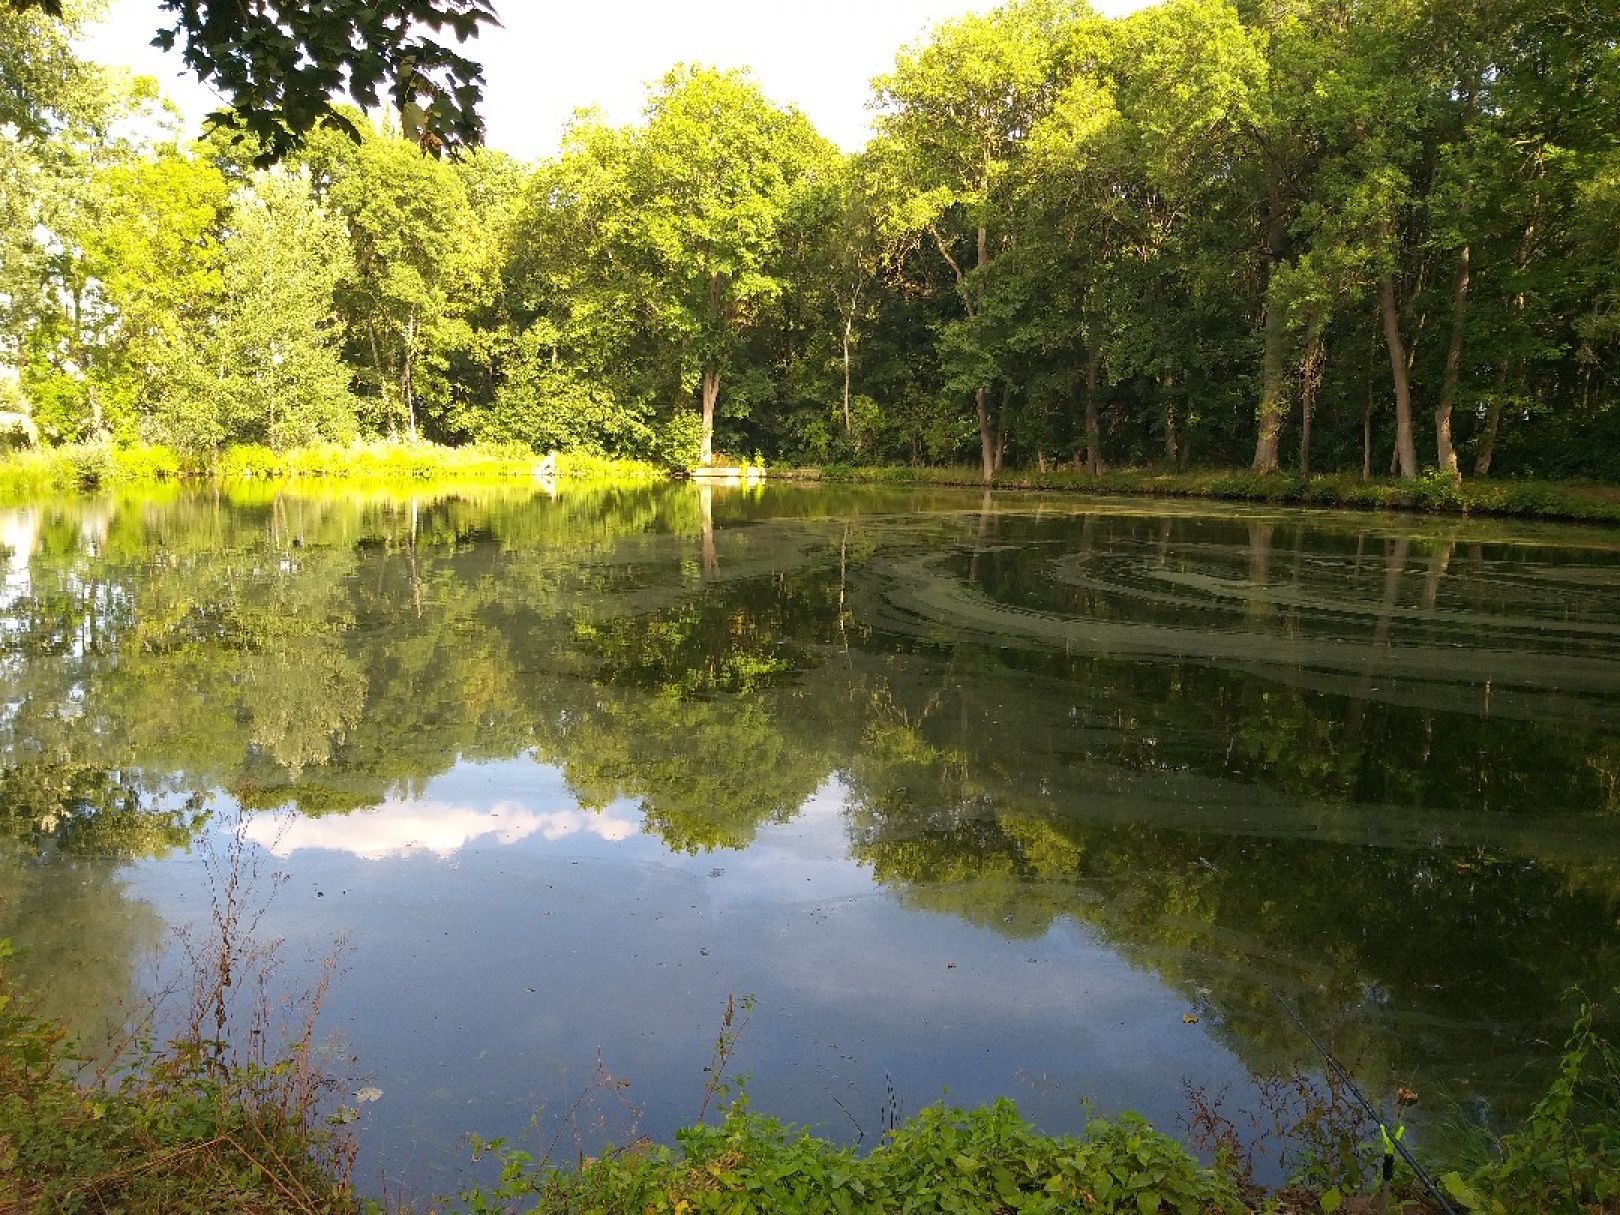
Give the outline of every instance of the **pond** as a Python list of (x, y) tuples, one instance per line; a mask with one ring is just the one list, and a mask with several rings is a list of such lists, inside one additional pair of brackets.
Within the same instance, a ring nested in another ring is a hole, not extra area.
[(1136, 1109), (1176, 1132), (1192, 1085), (1244, 1105), (1255, 1073), (1316, 1064), (1277, 995), (1319, 1028), (1372, 1092), (1419, 1091), (1423, 1136), (1457, 1120), (1512, 1120), (1547, 1082), (1579, 988), (1597, 998), (1620, 986), (1620, 534), (1544, 525), (947, 491), (670, 485), (547, 492), (525, 485), (444, 496), (240, 489), (0, 507), (0, 929), (50, 1008), (93, 1043), (183, 973), (184, 931), (202, 941), (233, 838), (253, 883), (254, 939), (283, 942), (281, 979), (297, 988), (340, 957), (322, 1013), (353, 1084), (381, 1091), (360, 1117), (364, 1190), (447, 1191), (467, 1174), (466, 1133), (535, 1135), (562, 1158), (638, 1131), (663, 1138), (696, 1116), (727, 997), (754, 998), (733, 1061), (756, 1107), (855, 1143), (941, 1096), (966, 1105), (1008, 1094), (1043, 1130), (1078, 1130), (1090, 1110)]

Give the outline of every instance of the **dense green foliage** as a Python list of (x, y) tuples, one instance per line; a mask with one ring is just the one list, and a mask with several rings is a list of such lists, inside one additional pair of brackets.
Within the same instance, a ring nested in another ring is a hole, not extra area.
[(651, 90), (644, 121), (622, 128), (582, 115), (555, 157), (532, 167), (488, 151), (445, 162), (422, 156), (412, 137), (349, 114), (361, 141), (318, 130), (275, 171), (250, 171), (256, 152), (290, 145), (131, 141), (116, 118), (148, 103), (73, 60), (62, 24), (12, 6), (0, 9), (3, 119), (20, 134), (0, 155), (0, 366), (0, 387), (51, 441), (161, 439), (207, 453), (233, 441), (285, 446), (358, 434), (497, 441), (687, 464), (715, 451), (804, 463), (974, 463), (982, 480), (1014, 468), (1159, 464), (1400, 474), (1620, 478), (1620, 250), (1620, 17), (1609, 4), (1560, 9), (1534, 0), (1293, 0), (1277, 5), (1177, 0), (1109, 21), (1076, 0), (1016, 0), (1004, 8), (942, 24), (874, 84), (878, 134), (860, 154), (838, 154), (797, 113), (773, 105), (745, 74), (679, 66)]
[(931, 1106), (897, 1129), (864, 1157), (752, 1112), (738, 1100), (718, 1127), (699, 1123), (679, 1133), (677, 1149), (653, 1147), (606, 1155), (575, 1170), (537, 1167), (525, 1153), (502, 1149), (503, 1173), (499, 1186), (463, 1196), (471, 1215), (493, 1215), (523, 1201), (542, 1213), (579, 1211), (669, 1213), (779, 1212), (783, 1215), (854, 1215), (858, 1212), (1029, 1212), (1033, 1215), (1079, 1210), (1136, 1215), (1158, 1211), (1183, 1215), (1246, 1210), (1231, 1179), (1199, 1166), (1183, 1147), (1132, 1115), (1092, 1123), (1084, 1139), (1044, 1136), (1023, 1121), (1008, 1100), (972, 1112)]

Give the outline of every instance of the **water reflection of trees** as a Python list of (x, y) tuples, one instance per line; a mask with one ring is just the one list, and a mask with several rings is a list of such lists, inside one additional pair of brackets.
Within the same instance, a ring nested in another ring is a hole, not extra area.
[[(561, 769), (583, 807), (639, 799), (649, 829), (679, 851), (742, 847), (838, 775), (854, 855), (905, 898), (1018, 938), (1075, 921), (1206, 1006), (1240, 1052), (1260, 1066), (1294, 1052), (1268, 991), (1283, 986), (1319, 1017), (1350, 1006), (1379, 1072), (1409, 1074), (1431, 1059), (1489, 1091), (1506, 1092), (1526, 1037), (1558, 1024), (1571, 979), (1601, 990), (1617, 983), (1616, 723), (1580, 712), (1614, 662), (1604, 554), (1553, 558), (1478, 529), (1465, 533), (1107, 513), (997, 514), (975, 498), (922, 521), (893, 514), (905, 499), (756, 498), (652, 487), (531, 499), (184, 498), (43, 510), (25, 576), (5, 592), (0, 730), (8, 931), (39, 943), (53, 921), (119, 920), (116, 859), (184, 847), (211, 797), (326, 815), (414, 795), (457, 762), (530, 754)], [(1521, 683), (1495, 692), (1469, 659), (1494, 643), (1561, 661), (1592, 659), (1578, 695)], [(1272, 647), (1240, 662), (1205, 651), (1137, 653), (1110, 641), (1137, 622), (1162, 630), (1241, 628)], [(125, 920), (93, 985), (73, 998), (104, 1007), (155, 928)], [(929, 561), (966, 604), (956, 624), (889, 576), (898, 559)], [(1447, 694), (1409, 697), (1375, 657), (1395, 647), (1426, 655), (1423, 675)], [(74, 865), (82, 912), (46, 911), (63, 888), (37, 878)], [(1489, 712), (1493, 693), (1552, 709), (1542, 720)], [(1046, 629), (986, 635), (990, 609)], [(1337, 646), (1329, 674), (1312, 668), (1313, 645)]]

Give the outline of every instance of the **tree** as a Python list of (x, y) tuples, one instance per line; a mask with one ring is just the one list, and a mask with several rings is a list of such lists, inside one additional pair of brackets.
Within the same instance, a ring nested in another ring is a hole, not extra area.
[(462, 180), (450, 165), (421, 156), (417, 147), (385, 130), (371, 133), (356, 147), (328, 139), (312, 149), (311, 168), (318, 181), (325, 179), (328, 203), (346, 220), (354, 259), (339, 284), (338, 299), (349, 331), (350, 356), (359, 366), (358, 380), (375, 404), (367, 422), (376, 429), (418, 438), (422, 399), (434, 395), (443, 407), (443, 386), (423, 373), (424, 361), (440, 340), (442, 327), (454, 323), (470, 303), (480, 259), (473, 216)]
[(58, 227), (63, 200), (75, 193), (73, 183), (89, 175), (81, 149), (104, 141), (111, 97), (100, 71), (76, 58), (70, 42), (79, 25), (75, 9), (62, 21), (50, 21), (42, 15), (0, 6), (0, 189), (0, 366), (16, 370), (39, 351), (36, 339), (42, 328), (54, 330), (59, 304), (45, 289), (54, 272), (52, 230)]
[(1009, 189), (1031, 128), (1050, 108), (1059, 87), (1063, 48), (1075, 8), (1056, 0), (1017, 0), (985, 16), (969, 16), (941, 25), (927, 44), (901, 53), (893, 73), (876, 82), (880, 109), (878, 154), (891, 184), (891, 228), (924, 234), (951, 270), (964, 324), (957, 327), (958, 379), (969, 387), (974, 403), (984, 481), (992, 482), (1000, 464), (999, 421), (991, 417), (987, 396), (996, 374), (994, 354), (974, 334), (985, 303), (986, 272), (996, 251), (1004, 246), (1011, 223)]
[(829, 167), (831, 150), (799, 112), (775, 108), (745, 74), (682, 66), (665, 77), (649, 99), (646, 127), (636, 137), (628, 170), (631, 239), (644, 269), (658, 282), (662, 328), (677, 341), (697, 372), (702, 429), (698, 463), (707, 464), (712, 456), (716, 410), (722, 383), (744, 333), (759, 321), (786, 285), (774, 265), (783, 226), (798, 191)]
[(208, 327), (188, 342), (185, 362), (172, 367), (150, 430), (152, 436), (184, 450), (214, 450), (229, 442), (263, 443), (278, 449), (324, 440), (345, 440), (356, 434), (355, 403), (349, 391), (350, 370), (342, 362), (333, 292), (349, 272), (351, 261), (344, 224), (315, 202), (305, 174), (265, 171), (233, 199), (229, 234), (224, 243), (219, 300)]
[[(497, 21), (490, 0), (330, 0), (317, 6), (286, 0), (243, 5), (216, 0), (160, 0), (169, 17), (152, 41), (167, 51), (180, 44), (186, 65), (225, 97), (228, 107), (209, 115), (210, 122), (250, 137), (259, 149), (258, 162), (266, 166), (301, 147), (305, 136), (318, 126), (333, 126), (358, 141), (361, 132), (353, 119), (335, 107), (334, 98), (345, 93), (363, 107), (373, 108), (384, 94), (407, 120), (411, 134), (429, 151), (452, 150), (482, 141), (480, 67), (440, 38), (446, 30), (462, 43)], [(34, 11), (62, 18), (64, 0), (4, 0), (9, 12), (26, 16)]]

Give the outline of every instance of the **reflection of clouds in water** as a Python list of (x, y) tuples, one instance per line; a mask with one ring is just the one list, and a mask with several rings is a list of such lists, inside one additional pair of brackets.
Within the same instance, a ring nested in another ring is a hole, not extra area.
[(361, 859), (374, 860), (416, 852), (431, 852), (447, 859), (476, 838), (491, 837), (504, 847), (534, 836), (554, 841), (583, 832), (608, 841), (622, 841), (638, 833), (639, 825), (626, 819), (575, 810), (539, 813), (505, 801), (486, 811), (432, 801), (408, 801), (343, 816), (286, 819), (279, 816), (255, 817), (244, 829), (246, 838), (280, 858), (305, 850), (342, 851)]
[(38, 509), (0, 511), (0, 550), (4, 550), (4, 570), (0, 577), (0, 608), (11, 608), (31, 592), (29, 564), (38, 543), (41, 519)]

